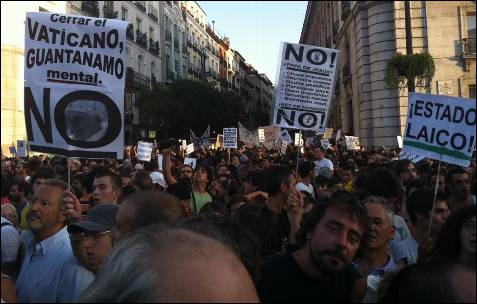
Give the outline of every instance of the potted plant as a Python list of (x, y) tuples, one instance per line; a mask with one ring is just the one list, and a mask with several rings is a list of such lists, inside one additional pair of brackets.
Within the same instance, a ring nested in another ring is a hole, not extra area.
[(426, 78), (432, 79), (435, 72), (435, 66), (434, 61), (431, 55), (427, 53), (420, 53), (405, 55), (397, 53), (387, 62), (387, 66), (385, 74), (385, 84), (389, 89), (404, 88), (402, 87), (414, 88), (414, 81), (416, 86), (423, 86), (425, 77)]

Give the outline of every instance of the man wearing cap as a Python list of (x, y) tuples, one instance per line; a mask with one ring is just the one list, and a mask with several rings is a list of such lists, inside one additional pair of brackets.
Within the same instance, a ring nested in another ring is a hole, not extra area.
[[(85, 267), (94, 273), (96, 273), (102, 265), (104, 261), (111, 251), (113, 246), (111, 232), (115, 224), (115, 217), (119, 206), (115, 204), (100, 204), (91, 209), (86, 216), (84, 221), (74, 223), (68, 226), (68, 233), (75, 238), (80, 240), (79, 245), (82, 248), (76, 248), (72, 246), (75, 249), (84, 250), (86, 253), (86, 258), (84, 266)], [(82, 259), (77, 256), (81, 263)], [(76, 255), (78, 251), (74, 253)]]
[(154, 171), (153, 173), (152, 171), (149, 175), (152, 180), (153, 184), (153, 190), (162, 192), (166, 190), (167, 189), (167, 185), (163, 175), (161, 172)]

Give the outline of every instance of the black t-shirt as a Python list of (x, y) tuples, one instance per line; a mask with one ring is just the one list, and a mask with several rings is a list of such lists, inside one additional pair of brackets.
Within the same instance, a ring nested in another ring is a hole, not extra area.
[(257, 289), (261, 302), (267, 303), (268, 302), (320, 302), (324, 303), (331, 302), (351, 302), (352, 286), (355, 280), (362, 277), (354, 266), (350, 266), (345, 270), (334, 275), (330, 280), (316, 279), (309, 276), (301, 269), (291, 254), (277, 256), (277, 255), (267, 257), (262, 260), (261, 271), (261, 278), (257, 285)]
[(277, 254), (281, 253), (283, 249), (287, 249), (288, 245), (288, 241), (290, 233), (290, 225), (288, 217), (286, 211), (282, 210), (282, 214), (278, 214), (271, 210), (266, 204), (266, 202), (259, 202), (258, 204), (264, 205), (264, 210), (270, 224), (271, 238), (271, 246), (269, 254)]

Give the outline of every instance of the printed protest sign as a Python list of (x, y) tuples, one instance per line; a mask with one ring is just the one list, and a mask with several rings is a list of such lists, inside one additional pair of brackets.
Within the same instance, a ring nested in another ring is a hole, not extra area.
[(294, 145), (297, 146), (303, 146), (303, 141), (302, 134), (298, 133), (295, 133), (294, 141)]
[(406, 147), (404, 147), (404, 150), (402, 150), (399, 156), (399, 159), (408, 159), (412, 161), (414, 163), (416, 163), (424, 159), (425, 157), (421, 155), (416, 154), (412, 152), (406, 151)]
[(186, 146), (186, 154), (190, 154), (190, 153), (194, 152), (195, 148), (194, 150), (194, 144), (192, 143)]
[(333, 128), (326, 128), (325, 131), (323, 138), (326, 139), (330, 139), (332, 138)]
[(277, 144), (278, 136), (279, 136), (280, 128), (279, 128), (275, 126), (267, 126), (262, 128), (264, 131), (264, 135), (265, 139), (264, 144), (263, 142), (265, 148), (268, 149), (276, 148)]
[(260, 143), (257, 130), (251, 131), (247, 130), (240, 122), (238, 123), (239, 129), (239, 136), (240, 140), (244, 143), (245, 147), (249, 148), (253, 148), (255, 146), (259, 146)]
[(286, 141), (282, 140), (281, 139), (281, 144), (280, 151), (282, 155), (285, 155), (286, 153), (287, 148), (288, 144)]
[(185, 159), (184, 157), (184, 164), (190, 165), (193, 169), (195, 169), (197, 161), (197, 158), (190, 158), (186, 157)]
[(409, 93), (409, 100), (405, 134), (403, 138), (403, 150), (436, 160), (440, 160), (440, 155), (442, 155), (442, 161), (453, 164), (465, 167), (469, 166), (473, 151), (475, 146), (476, 122), (476, 104), (475, 99), (470, 99), (429, 94)]
[(398, 147), (402, 149), (403, 145), (403, 140), (402, 136), (397, 136), (397, 139)]
[(273, 119), (273, 124), (281, 127), (316, 131), (323, 135), (324, 132), (329, 108), (331, 101), (335, 80), (335, 73), (338, 66), (338, 58), (339, 50), (323, 48), (315, 46), (289, 43), (283, 43), (281, 49), (281, 62), (278, 68), (279, 72), (276, 98)]
[(27, 137), (32, 151), (57, 154), (70, 157), (123, 159), (124, 133), (123, 124), (124, 96), (127, 61), (126, 54), (126, 30), (128, 23), (121, 20), (68, 15), (59, 13), (44, 12), (26, 14), (25, 27), (25, 85), (24, 108)]
[(182, 139), (184, 140), (181, 140), (181, 145), (183, 148), (184, 150), (185, 148), (187, 145), (187, 144), (186, 140)]
[(148, 163), (151, 159), (151, 155), (153, 147), (153, 143), (139, 141), (138, 143), (137, 156), (138, 160), (143, 161), (148, 161)]
[(341, 129), (338, 129), (336, 133), (336, 137), (335, 140), (338, 144), (338, 142), (341, 138), (342, 137), (342, 133)]
[(289, 144), (292, 144), (293, 142), (293, 141), (288, 131), (286, 130), (284, 130), (280, 132), (280, 139), (284, 141)]
[(262, 128), (258, 128), (258, 133), (259, 141), (260, 143), (264, 143), (265, 142), (265, 138), (264, 129)]
[(26, 145), (24, 140), (17, 140), (17, 157), (25, 157), (27, 156), (26, 149)]
[(201, 137), (197, 137), (193, 131), (191, 129), (190, 132), (190, 139), (194, 146), (194, 149), (198, 150), (202, 147), (206, 147), (210, 145), (210, 126), (209, 124), (207, 128)]
[(345, 136), (345, 138), (347, 150), (358, 150), (360, 149), (359, 138), (354, 136)]
[(224, 148), (237, 148), (237, 128), (224, 128), (223, 131), (223, 135), (224, 139), (223, 140), (223, 144)]
[(330, 142), (329, 144), (329, 139), (321, 139), (320, 143), (322, 148), (326, 149), (330, 149), (331, 147)]
[(161, 171), (163, 170), (162, 166), (163, 160), (163, 156), (162, 154), (158, 154), (157, 158), (158, 164), (158, 170)]

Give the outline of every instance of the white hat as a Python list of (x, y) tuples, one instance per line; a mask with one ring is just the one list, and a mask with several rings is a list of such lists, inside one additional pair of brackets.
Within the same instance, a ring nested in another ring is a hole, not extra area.
[(143, 170), (144, 168), (144, 166), (143, 165), (138, 163), (139, 164), (136, 164), (134, 168), (137, 170)]
[(167, 186), (166, 182), (162, 173), (158, 172), (153, 172), (149, 175), (151, 178), (153, 183), (158, 184), (162, 187), (165, 188), (167, 188)]

